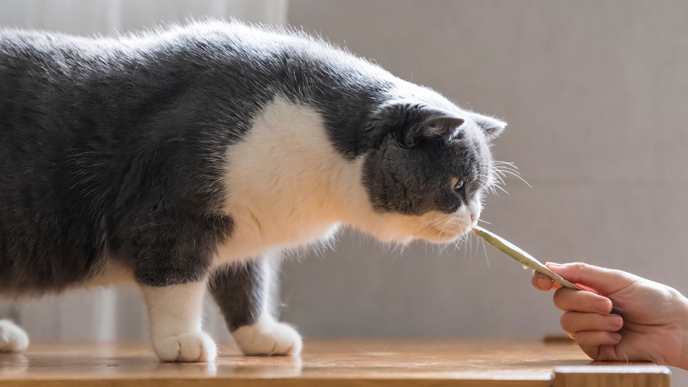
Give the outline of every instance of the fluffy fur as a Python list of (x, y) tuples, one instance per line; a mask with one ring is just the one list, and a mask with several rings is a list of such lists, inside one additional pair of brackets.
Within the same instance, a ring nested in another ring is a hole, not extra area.
[[(459, 108), (434, 91), (400, 80), (377, 66), (304, 34), (256, 28), (237, 23), (204, 22), (136, 35), (108, 38), (83, 38), (50, 33), (9, 30), (0, 33), (0, 293), (17, 296), (59, 291), (75, 286), (135, 281), (141, 288), (149, 312), (153, 349), (165, 361), (206, 361), (215, 358), (215, 344), (201, 329), (200, 303), (208, 287), (218, 303), (240, 348), (247, 354), (294, 354), (302, 348), (297, 332), (272, 318), (266, 291), (272, 275), (269, 255), (328, 238), (343, 223), (386, 241), (406, 242), (415, 238), (444, 244), (456, 240), (478, 222), (484, 190), (494, 182), (488, 141), (504, 129), (506, 123)], [(22, 350), (27, 342), (18, 327), (0, 322), (0, 350)]]

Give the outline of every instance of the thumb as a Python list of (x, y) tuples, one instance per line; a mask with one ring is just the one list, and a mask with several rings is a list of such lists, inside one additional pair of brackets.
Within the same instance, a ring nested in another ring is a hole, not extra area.
[(578, 262), (577, 263), (559, 264), (547, 262), (546, 266), (574, 284), (579, 284), (593, 289), (603, 295), (610, 294), (620, 290), (636, 281), (636, 276), (623, 271), (605, 268)]

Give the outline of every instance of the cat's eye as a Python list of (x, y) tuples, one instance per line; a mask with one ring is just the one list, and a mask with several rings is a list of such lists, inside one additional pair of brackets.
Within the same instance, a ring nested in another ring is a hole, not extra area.
[(463, 187), (464, 183), (464, 181), (456, 177), (453, 177), (451, 181), (451, 186), (452, 186), (454, 190), (458, 191), (459, 190)]

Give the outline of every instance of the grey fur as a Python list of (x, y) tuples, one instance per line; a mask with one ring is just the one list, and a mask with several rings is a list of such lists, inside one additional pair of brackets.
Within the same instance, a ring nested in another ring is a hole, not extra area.
[[(86, 38), (41, 32), (10, 30), (0, 31), (0, 293), (42, 293), (58, 291), (99, 274), (109, 259), (130, 267), (140, 285), (165, 286), (206, 278), (217, 243), (232, 237), (234, 220), (220, 210), (226, 193), (221, 183), (224, 154), (248, 132), (251, 121), (276, 95), (317, 110), (323, 116), (330, 141), (345, 160), (366, 157), (363, 181), (376, 210), (418, 215), (432, 210), (452, 212), (483, 187), (492, 161), (486, 144), (505, 124), (462, 110), (433, 91), (404, 82), (369, 62), (300, 33), (273, 32), (233, 23), (213, 22), (117, 38)], [(232, 329), (254, 321), (266, 291), (258, 260), (239, 270), (233, 267), (216, 275), (214, 293)], [(455, 175), (467, 181), (464, 191), (453, 191), (446, 182)]]
[(210, 290), (224, 317), (231, 333), (242, 326), (253, 324), (264, 311), (265, 304), (264, 299), (268, 297), (269, 265), (265, 258), (261, 257), (244, 263), (233, 264), (223, 268), (214, 273), (210, 285)]

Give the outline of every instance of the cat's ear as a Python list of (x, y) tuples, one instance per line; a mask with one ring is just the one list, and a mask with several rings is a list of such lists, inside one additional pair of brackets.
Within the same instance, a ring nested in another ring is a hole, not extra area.
[(427, 106), (415, 103), (395, 103), (386, 106), (375, 113), (369, 122), (366, 133), (367, 146), (374, 147), (379, 146), (385, 136), (392, 134), (398, 142), (407, 147), (413, 147), (426, 138), (439, 137), (451, 138), (458, 135), (464, 122), (463, 118), (450, 113), (428, 108)]
[(442, 137), (449, 138), (453, 137), (461, 130), (460, 127), (464, 124), (465, 120), (459, 117), (446, 113), (438, 111), (424, 112), (425, 116), (418, 122), (409, 122), (404, 134), (404, 144), (409, 147), (415, 146), (418, 142), (424, 138), (433, 137)]
[(471, 117), (479, 128), (483, 131), (488, 139), (492, 139), (495, 138), (501, 134), (507, 125), (507, 123), (498, 119), (491, 117), (475, 113), (471, 113)]

